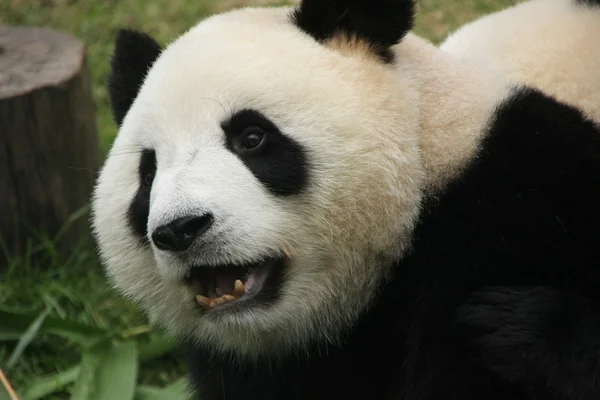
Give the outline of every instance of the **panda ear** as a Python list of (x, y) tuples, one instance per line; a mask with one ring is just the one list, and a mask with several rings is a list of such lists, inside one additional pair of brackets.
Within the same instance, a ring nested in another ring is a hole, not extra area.
[(160, 54), (162, 50), (159, 44), (147, 34), (127, 29), (120, 29), (116, 34), (115, 49), (111, 61), (111, 69), (108, 79), (108, 83), (109, 95), (114, 118), (116, 122), (120, 125), (131, 106), (148, 71)]
[(368, 41), (384, 60), (390, 61), (391, 54), (390, 47), (400, 42), (406, 33), (412, 29), (414, 21), (415, 0), (302, 0), (299, 6), (293, 12), (292, 17), (293, 21), (297, 26), (320, 42), (324, 42), (338, 34), (343, 34)]

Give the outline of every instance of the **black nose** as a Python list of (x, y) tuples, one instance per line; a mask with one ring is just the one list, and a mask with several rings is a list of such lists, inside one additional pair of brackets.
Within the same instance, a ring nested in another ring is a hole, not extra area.
[(158, 227), (152, 234), (152, 240), (158, 249), (168, 251), (183, 251), (189, 248), (195, 239), (200, 236), (208, 230), (214, 221), (212, 214), (206, 214), (201, 216), (189, 216), (180, 218), (173, 221), (168, 224)]

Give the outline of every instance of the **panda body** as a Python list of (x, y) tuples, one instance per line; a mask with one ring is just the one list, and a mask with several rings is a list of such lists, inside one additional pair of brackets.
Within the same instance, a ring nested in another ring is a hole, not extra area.
[(600, 73), (591, 73), (600, 70), (600, 48), (596, 42), (600, 34), (600, 1), (594, 0), (585, 1), (573, 0), (529, 0), (500, 11), (484, 16), (461, 27), (453, 33), (440, 45), (440, 49), (448, 52), (479, 68), (491, 70), (512, 81), (536, 87), (560, 100), (583, 110), (589, 118), (600, 121)]
[(392, 279), (382, 287), (380, 296), (345, 337), (340, 347), (313, 347), (274, 363), (249, 364), (232, 362), (236, 354), (213, 355), (210, 349), (192, 348), (189, 357), (201, 399), (422, 399), (439, 400), (453, 398), (464, 400), (596, 399), (600, 392), (600, 383), (594, 379), (600, 354), (600, 323), (598, 285), (600, 274), (596, 227), (600, 219), (595, 209), (600, 193), (600, 139), (598, 128), (584, 118), (579, 110), (558, 103), (535, 89), (517, 89), (498, 109), (477, 153), (445, 189), (427, 197), (415, 233), (413, 249), (405, 259), (396, 261)]
[[(304, 0), (297, 9), (240, 9), (205, 20), (164, 49), (145, 34), (122, 30), (117, 39), (110, 81), (111, 101), (120, 132), (99, 177), (93, 204), (95, 232), (108, 277), (117, 289), (142, 306), (188, 345), (192, 381), (200, 400), (342, 399), (463, 400), (596, 399), (600, 394), (600, 324), (599, 263), (600, 129), (579, 110), (529, 87), (508, 85), (493, 74), (463, 63), (412, 34), (412, 1), (340, 3)], [(244, 269), (243, 295), (237, 292), (236, 270)]]

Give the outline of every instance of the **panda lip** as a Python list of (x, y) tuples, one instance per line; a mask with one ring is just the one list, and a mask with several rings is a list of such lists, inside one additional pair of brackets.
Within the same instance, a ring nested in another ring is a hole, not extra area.
[(282, 258), (269, 258), (262, 261), (242, 264), (227, 264), (214, 266), (202, 265), (192, 267), (184, 279), (184, 284), (193, 293), (195, 302), (206, 310), (212, 309), (218, 306), (256, 295), (260, 291), (273, 267), (280, 262)]

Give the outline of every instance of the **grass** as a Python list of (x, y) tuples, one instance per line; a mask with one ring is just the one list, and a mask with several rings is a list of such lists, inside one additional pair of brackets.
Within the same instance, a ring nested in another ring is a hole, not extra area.
[[(93, 80), (93, 95), (96, 106), (101, 145), (104, 152), (108, 150), (117, 130), (110, 113), (105, 83), (116, 30), (124, 26), (145, 30), (164, 43), (173, 39), (205, 16), (237, 5), (252, 4), (285, 4), (281, 1), (255, 0), (155, 0), (151, 2), (142, 0), (1, 0), (0, 5), (0, 24), (45, 26), (73, 34), (86, 44), (88, 51), (88, 64)], [(107, 331), (119, 330), (119, 337), (135, 337), (136, 343), (146, 344), (152, 337), (147, 319), (133, 306), (121, 298), (108, 287), (103, 276), (92, 244), (85, 241), (73, 250), (70, 259), (58, 261), (49, 250), (42, 266), (34, 263), (29, 256), (13, 260), (0, 281), (0, 309), (35, 315), (46, 313), (48, 317), (74, 321)], [(72, 373), (70, 369), (81, 360), (81, 344), (69, 338), (41, 332), (15, 359), (14, 366), (6, 371), (16, 390), (21, 393), (38, 379), (51, 373), (63, 372)], [(511, 0), (420, 0), (415, 31), (436, 43), (440, 42), (450, 31), (482, 14), (501, 9), (518, 1)], [(161, 386), (174, 382), (185, 373), (177, 358), (177, 350), (148, 356), (141, 365), (136, 378), (139, 383)], [(14, 340), (0, 340), (0, 366), (6, 366), (19, 344)], [(52, 399), (70, 399), (71, 388), (67, 387), (45, 398)], [(0, 384), (0, 399), (3, 398)]]

